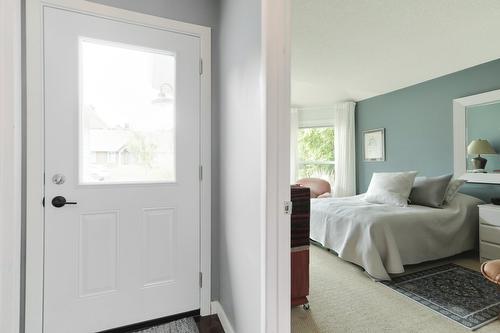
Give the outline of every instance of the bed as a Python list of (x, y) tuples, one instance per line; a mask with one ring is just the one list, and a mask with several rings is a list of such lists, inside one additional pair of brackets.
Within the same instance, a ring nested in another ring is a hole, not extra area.
[(478, 204), (484, 203), (476, 198), (459, 193), (453, 200), (441, 209), (415, 205), (404, 207), (369, 203), (364, 200), (362, 195), (344, 198), (333, 198), (311, 199), (310, 239), (336, 252), (340, 258), (361, 266), (374, 280), (390, 280), (390, 274), (404, 273), (403, 265), (414, 264), (447, 257), (474, 249), (477, 243), (478, 223)]

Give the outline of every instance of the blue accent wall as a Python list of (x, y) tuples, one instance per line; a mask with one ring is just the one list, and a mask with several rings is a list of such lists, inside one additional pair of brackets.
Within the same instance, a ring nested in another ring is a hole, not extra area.
[[(359, 194), (365, 192), (369, 184), (373, 172), (384, 172), (413, 170), (418, 171), (420, 176), (434, 176), (453, 172), (453, 119), (452, 100), (458, 98), (494, 90), (500, 89), (500, 59), (496, 60), (392, 92), (357, 102), (356, 113), (357, 185)], [(376, 128), (386, 128), (386, 162), (363, 162), (362, 131)], [(461, 191), (488, 201), (493, 196), (500, 196), (500, 185), (466, 184)]]

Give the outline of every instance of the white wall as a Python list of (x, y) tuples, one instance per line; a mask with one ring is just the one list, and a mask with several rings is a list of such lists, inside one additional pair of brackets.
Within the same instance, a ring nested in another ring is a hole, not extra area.
[(1, 0), (0, 5), (0, 332), (19, 332), (20, 298), (21, 209), (21, 13), (19, 0)]
[(261, 237), (264, 207), (263, 180), (265, 141), (261, 74), (262, 68), (261, 49), (261, 0), (222, 0), (220, 19), (220, 90), (219, 94), (220, 106), (220, 265), (220, 281), (219, 300), (236, 333), (257, 333), (262, 331), (263, 320), (262, 307), (263, 287), (263, 271), (261, 270), (263, 245)]
[(329, 108), (298, 108), (298, 123), (299, 127), (306, 127), (329, 126), (333, 126), (333, 107)]

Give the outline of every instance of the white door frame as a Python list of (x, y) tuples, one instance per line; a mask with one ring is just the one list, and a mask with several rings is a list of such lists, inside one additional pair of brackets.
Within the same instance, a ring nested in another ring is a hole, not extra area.
[(190, 24), (79, 0), (26, 0), (26, 25), (27, 123), (27, 162), (26, 245), (26, 289), (25, 312), (25, 333), (41, 333), (43, 329), (43, 285), (44, 211), (42, 205), (42, 199), (44, 195), (44, 129), (43, 76), (43, 7), (54, 7), (133, 24), (191, 35), (201, 38), (201, 58), (203, 62), (203, 72), (200, 83), (201, 116), (200, 121), (200, 158), (203, 168), (203, 179), (200, 186), (200, 213), (200, 270), (203, 275), (203, 281), (200, 293), (200, 315), (210, 315), (211, 287), (211, 65), (211, 28)]
[(0, 4), (0, 157), (0, 296), (0, 332), (18, 332), (20, 320), (21, 268), (21, 202), (22, 142), (21, 129), (22, 125), (21, 116), (22, 112), (21, 107), (21, 83), (22, 79), (21, 64), (21, 2), (17, 0), (2, 0)]
[(262, 52), (264, 68), (263, 73), (263, 86), (266, 136), (265, 143), (265, 207), (266, 215), (264, 219), (265, 223), (263, 227), (264, 237), (263, 241), (265, 248), (263, 261), (264, 283), (265, 287), (262, 307), (264, 311), (264, 326), (262, 332), (274, 332), (285, 333), (291, 331), (291, 309), (290, 216), (285, 214), (284, 204), (290, 200), (290, 94), (291, 86), (290, 75), (291, 35), (290, 30), (291, 0), (262, 0)]

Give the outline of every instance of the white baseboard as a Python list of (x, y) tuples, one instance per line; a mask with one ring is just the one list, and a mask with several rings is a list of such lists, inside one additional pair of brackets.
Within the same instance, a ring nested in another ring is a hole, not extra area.
[(212, 301), (211, 304), (211, 313), (213, 314), (217, 314), (221, 323), (225, 333), (235, 333), (235, 332), (230, 322), (227, 317), (225, 312), (222, 306), (219, 301)]

